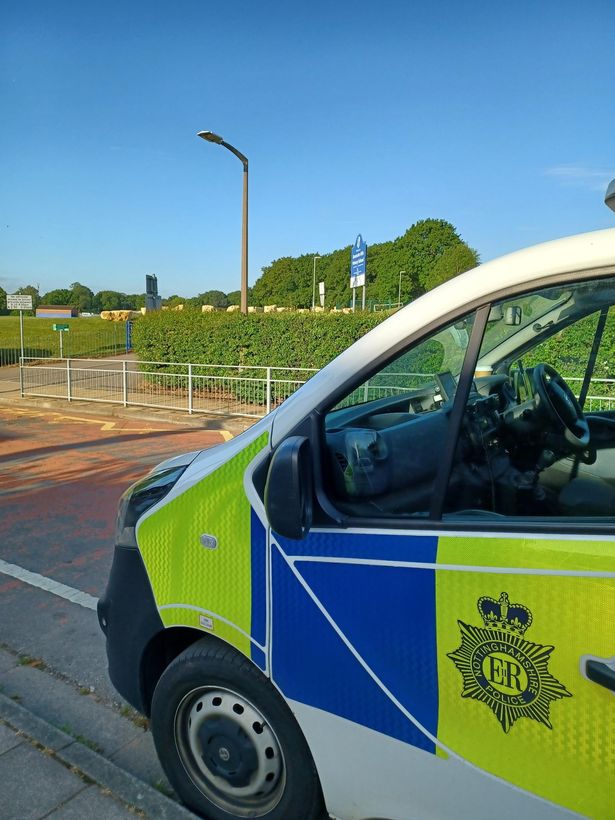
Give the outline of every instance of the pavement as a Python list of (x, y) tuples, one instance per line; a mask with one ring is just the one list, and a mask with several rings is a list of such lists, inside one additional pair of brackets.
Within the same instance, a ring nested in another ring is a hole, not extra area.
[[(196, 817), (179, 803), (159, 765), (147, 721), (118, 698), (114, 701), (110, 684), (101, 687), (101, 692), (66, 679), (39, 659), (30, 657), (3, 643), (4, 626), (0, 638), (0, 816), (5, 820), (49, 818), (68, 820), (86, 817), (109, 819), (134, 817), (170, 819)], [(91, 415), (165, 422), (187, 427), (222, 431), (228, 439), (250, 426), (252, 420), (217, 416), (190, 416), (175, 411), (105, 405), (49, 399), (20, 398), (18, 386), (5, 379), (0, 382), (0, 404), (16, 408), (44, 408), (68, 414)], [(0, 584), (0, 594), (18, 582), (9, 581)], [(44, 595), (38, 590), (33, 590), (32, 595)]]
[(78, 690), (73, 684), (55, 677), (48, 670), (37, 665), (37, 661), (0, 649), (0, 813), (4, 820), (20, 820), (44, 818), (80, 819), (87, 816), (108, 819), (141, 817), (168, 820), (186, 820), (195, 816), (179, 803), (160, 770), (146, 721), (126, 707), (121, 711), (115, 711), (89, 691)]

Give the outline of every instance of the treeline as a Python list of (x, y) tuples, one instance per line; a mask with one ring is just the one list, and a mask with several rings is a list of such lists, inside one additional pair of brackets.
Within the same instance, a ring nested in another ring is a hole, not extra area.
[[(34, 310), (40, 305), (58, 305), (75, 307), (82, 313), (99, 313), (104, 310), (110, 310), (125, 309), (138, 310), (145, 305), (145, 293), (139, 294), (128, 294), (111, 290), (103, 290), (95, 293), (88, 287), (76, 281), (67, 288), (56, 289), (41, 294), (36, 286), (28, 285), (17, 289), (14, 293), (32, 296), (32, 301)], [(6, 291), (0, 287), (0, 312), (6, 312)]]
[[(106, 310), (139, 310), (146, 305), (146, 293), (131, 294), (110, 290), (94, 292), (86, 286), (76, 282), (66, 289), (57, 289), (41, 294), (35, 286), (29, 285), (20, 288), (14, 293), (32, 296), (34, 310), (41, 305), (62, 305), (75, 307), (82, 313), (91, 313), (96, 314)], [(227, 294), (217, 290), (210, 290), (193, 297), (183, 297), (175, 295), (162, 300), (162, 305), (174, 307), (178, 304), (199, 308), (203, 304), (209, 304), (222, 309), (233, 304), (240, 305), (240, 290)], [(6, 312), (6, 291), (0, 286), (0, 313)]]
[[(464, 242), (453, 225), (445, 220), (427, 219), (415, 223), (401, 236), (391, 241), (368, 245), (366, 298), (370, 304), (394, 305), (399, 301), (407, 303), (444, 281), (477, 265), (479, 260), (478, 253)], [(325, 282), (325, 307), (347, 306), (353, 296), (349, 286), (351, 249), (350, 245), (328, 253), (312, 252), (296, 257), (282, 257), (263, 268), (261, 276), (249, 290), (248, 303), (259, 307), (269, 304), (298, 308), (309, 308), (314, 300), (319, 305), (318, 282)], [(145, 293), (127, 294), (110, 290), (94, 291), (79, 282), (74, 282), (69, 288), (52, 290), (41, 295), (33, 284), (20, 288), (17, 293), (32, 294), (34, 307), (40, 304), (71, 305), (83, 313), (98, 313), (103, 310), (127, 309), (138, 310), (145, 305)], [(174, 307), (178, 305), (199, 308), (204, 303), (221, 309), (241, 303), (239, 290), (228, 293), (218, 290), (209, 290), (191, 297), (175, 294), (162, 301), (163, 306)], [(6, 307), (5, 293), (0, 287), (0, 310)]]
[[(441, 283), (478, 265), (479, 255), (462, 240), (453, 225), (444, 220), (426, 219), (414, 224), (400, 237), (394, 240), (368, 246), (367, 257), (366, 298), (371, 303), (392, 304), (409, 302)], [(279, 258), (263, 269), (262, 275), (252, 288), (252, 305), (275, 304), (300, 308), (311, 306), (315, 279), (315, 300), (318, 305), (318, 282), (325, 282), (325, 307), (346, 306), (351, 298), (350, 279), (350, 262), (352, 245), (329, 253), (311, 253), (296, 257)], [(314, 278), (314, 259), (316, 255), (316, 265)]]

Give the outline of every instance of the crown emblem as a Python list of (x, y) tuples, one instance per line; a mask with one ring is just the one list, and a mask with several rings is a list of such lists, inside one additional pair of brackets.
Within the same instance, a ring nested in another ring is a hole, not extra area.
[(510, 603), (507, 592), (502, 592), (498, 601), (485, 595), (478, 600), (478, 609), (486, 627), (512, 632), (522, 636), (531, 625), (533, 619), (531, 611), (520, 603)]

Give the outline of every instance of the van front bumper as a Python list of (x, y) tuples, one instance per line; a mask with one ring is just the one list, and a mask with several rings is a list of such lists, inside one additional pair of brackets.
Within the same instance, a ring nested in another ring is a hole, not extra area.
[(152, 638), (164, 629), (156, 605), (139, 549), (116, 546), (106, 591), (99, 601), (97, 609), (100, 627), (106, 637), (109, 677), (119, 694), (141, 713), (146, 714), (146, 709), (142, 676), (142, 657)]

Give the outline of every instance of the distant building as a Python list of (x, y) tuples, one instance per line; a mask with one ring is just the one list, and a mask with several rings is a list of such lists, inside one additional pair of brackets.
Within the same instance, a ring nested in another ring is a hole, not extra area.
[(63, 319), (78, 317), (78, 311), (77, 307), (56, 305), (46, 306), (42, 305), (36, 308), (36, 318), (46, 318)]

